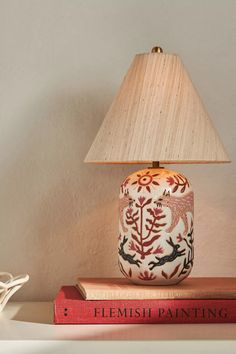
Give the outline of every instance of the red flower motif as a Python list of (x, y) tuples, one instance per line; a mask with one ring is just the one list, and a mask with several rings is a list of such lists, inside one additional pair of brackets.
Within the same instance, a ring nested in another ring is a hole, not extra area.
[(175, 183), (174, 178), (170, 176), (171, 177), (167, 177), (167, 181), (170, 186), (174, 184)]
[(157, 277), (151, 272), (150, 273), (147, 271), (142, 272), (144, 273), (140, 273), (138, 277), (139, 279), (147, 281), (153, 280)]
[(140, 203), (140, 205), (142, 205), (146, 198), (141, 196), (138, 198), (138, 199)]
[(153, 211), (155, 216), (157, 216), (162, 213), (162, 209), (160, 208), (154, 208)]
[(183, 238), (181, 234), (179, 233), (177, 237), (177, 241), (180, 242), (184, 239)]
[(127, 214), (132, 215), (133, 211), (133, 208), (128, 208), (127, 210)]
[(146, 189), (150, 194), (151, 190), (150, 185), (159, 185), (159, 184), (155, 179), (154, 177), (158, 176), (160, 174), (150, 174), (151, 170), (147, 171), (146, 173), (146, 171), (142, 174), (137, 174), (138, 179), (132, 183), (132, 185), (136, 185), (138, 186), (138, 190), (136, 191), (140, 192), (142, 189)]
[(162, 247), (160, 245), (151, 253), (156, 254), (163, 254), (164, 251)]

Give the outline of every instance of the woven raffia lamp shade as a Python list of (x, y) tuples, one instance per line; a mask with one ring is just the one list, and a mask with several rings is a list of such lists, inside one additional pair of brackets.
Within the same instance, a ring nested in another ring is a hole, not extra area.
[(152, 163), (152, 167), (138, 171), (125, 178), (121, 186), (119, 216), (120, 221), (119, 244), (119, 265), (122, 273), (134, 283), (167, 285), (177, 283), (184, 279), (190, 273), (193, 263), (193, 192), (189, 182), (185, 176), (178, 172), (162, 168), (159, 164), (221, 163), (230, 161), (217, 133), (199, 96), (190, 79), (180, 58), (176, 55), (164, 54), (160, 47), (154, 47), (151, 53), (136, 55), (86, 157), (85, 162), (100, 163), (131, 163), (135, 164)]

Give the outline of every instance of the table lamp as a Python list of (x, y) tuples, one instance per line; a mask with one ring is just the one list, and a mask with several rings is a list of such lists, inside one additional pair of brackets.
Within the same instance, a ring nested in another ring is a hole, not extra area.
[(136, 55), (86, 157), (85, 162), (101, 164), (151, 164), (151, 166), (136, 172), (125, 178), (121, 185), (119, 199), (119, 230), (118, 261), (121, 272), (132, 282), (136, 284), (155, 285), (164, 285), (177, 284), (189, 275), (193, 266), (194, 251), (193, 246), (193, 221), (194, 197), (192, 188), (187, 178), (181, 173), (160, 166), (160, 164), (198, 164), (230, 162), (218, 135), (192, 82), (179, 56), (175, 54), (167, 54), (159, 47), (154, 47), (150, 53)]

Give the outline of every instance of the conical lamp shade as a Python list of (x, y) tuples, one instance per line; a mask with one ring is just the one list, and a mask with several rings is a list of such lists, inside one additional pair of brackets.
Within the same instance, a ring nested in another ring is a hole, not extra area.
[(171, 163), (208, 163), (229, 162), (229, 159), (198, 94), (193, 85), (180, 59), (177, 55), (159, 53), (137, 54), (110, 108), (86, 157), (85, 162), (104, 163), (148, 163), (154, 161), (159, 161), (166, 164)]

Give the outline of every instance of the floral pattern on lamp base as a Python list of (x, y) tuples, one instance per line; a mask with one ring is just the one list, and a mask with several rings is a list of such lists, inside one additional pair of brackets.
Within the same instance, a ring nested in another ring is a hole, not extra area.
[(162, 168), (151, 168), (138, 171), (134, 173), (125, 179), (120, 188), (119, 205), (119, 241), (118, 252), (119, 256), (118, 260), (120, 269), (124, 276), (128, 278), (131, 282), (138, 284), (153, 285), (169, 285), (178, 283), (188, 276), (192, 269), (194, 256), (193, 247), (193, 214), (194, 198), (192, 189), (186, 177), (179, 173), (174, 171)]

